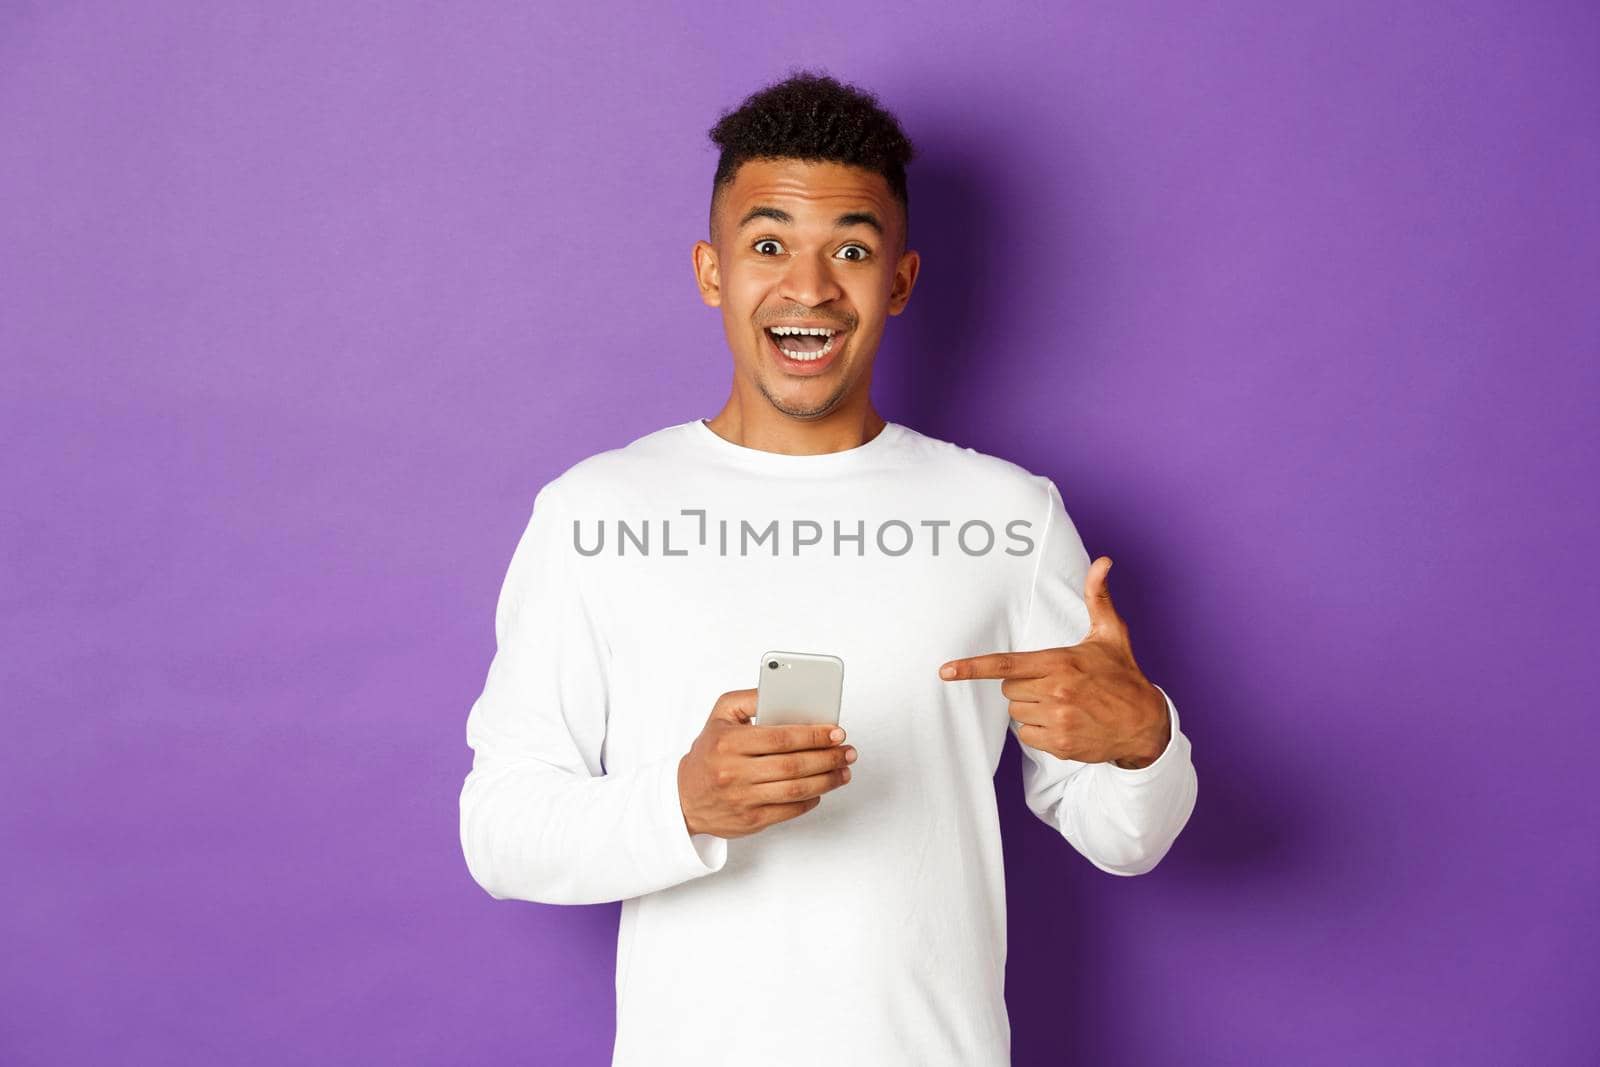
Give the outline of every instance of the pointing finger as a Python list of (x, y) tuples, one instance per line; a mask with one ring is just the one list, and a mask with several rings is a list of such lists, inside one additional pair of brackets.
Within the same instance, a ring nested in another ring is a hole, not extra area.
[(941, 679), (948, 680), (1043, 677), (1048, 671), (1039, 653), (1029, 652), (998, 652), (950, 661), (941, 666), (939, 672)]

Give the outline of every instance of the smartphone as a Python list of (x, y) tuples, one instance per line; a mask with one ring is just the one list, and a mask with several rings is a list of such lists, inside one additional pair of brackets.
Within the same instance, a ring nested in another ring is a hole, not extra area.
[(825, 654), (771, 651), (761, 657), (755, 725), (839, 724), (844, 663), (839, 657)]

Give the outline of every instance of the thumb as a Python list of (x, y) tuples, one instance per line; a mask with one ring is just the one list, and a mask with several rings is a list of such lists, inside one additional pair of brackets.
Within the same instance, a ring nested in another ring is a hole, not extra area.
[(719, 719), (737, 724), (748, 724), (756, 713), (757, 689), (752, 688), (725, 692), (719, 696), (707, 721), (708, 724)]
[(1099, 556), (1092, 564), (1085, 579), (1085, 599), (1090, 621), (1090, 636), (1106, 636), (1123, 632), (1123, 623), (1113, 604), (1107, 584), (1107, 576), (1112, 564), (1110, 556)]

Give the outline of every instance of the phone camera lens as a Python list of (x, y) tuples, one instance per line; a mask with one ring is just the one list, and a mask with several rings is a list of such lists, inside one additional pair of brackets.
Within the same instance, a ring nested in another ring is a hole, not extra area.
[(778, 661), (774, 660), (769, 660), (767, 665), (769, 669), (777, 669), (779, 665)]

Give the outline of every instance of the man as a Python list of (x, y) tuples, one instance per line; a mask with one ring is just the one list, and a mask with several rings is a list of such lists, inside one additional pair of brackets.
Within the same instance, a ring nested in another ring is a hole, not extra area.
[[(1005, 894), (993, 778), (1009, 726), (1020, 744), (1028, 807), (1100, 870), (1124, 876), (1151, 871), (1189, 820), (1198, 782), (1174, 706), (1140, 670), (1106, 588), (1107, 557), (1090, 562), (1055, 484), (1014, 464), (884, 421), (868, 398), (873, 362), (887, 318), (907, 307), (920, 261), (907, 246), (909, 140), (871, 94), (804, 71), (749, 98), (710, 131), (722, 151), (713, 185), (709, 240), (695, 243), (692, 258), (702, 301), (719, 309), (735, 367), (730, 398), (715, 418), (676, 424), (577, 463), (541, 489), (509, 566), (496, 613), (497, 650), (466, 730), (475, 758), (461, 795), (461, 837), (469, 872), (492, 897), (554, 903), (623, 902), (617, 950), (615, 1064), (995, 1065), (1009, 1063), (1010, 1030), (1004, 1000)], [(769, 649), (837, 654), (846, 666), (839, 726), (754, 723), (758, 658)]]

